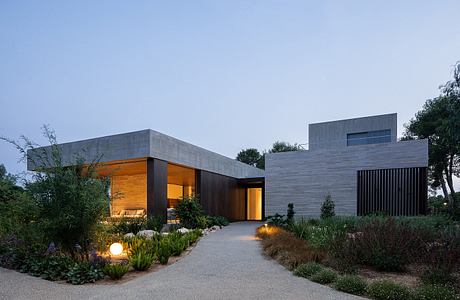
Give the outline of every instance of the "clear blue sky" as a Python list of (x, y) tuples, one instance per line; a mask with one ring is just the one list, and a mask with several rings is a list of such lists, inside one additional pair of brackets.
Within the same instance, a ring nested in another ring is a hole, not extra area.
[[(411, 118), (427, 99), (437, 95), (439, 85), (450, 79), (453, 64), (460, 59), (460, 29), (458, 25), (460, 1), (167, 1), (14, 1), (1, 0), (0, 5), (0, 135), (16, 138), (22, 133), (44, 144), (39, 127), (46, 123), (56, 130), (59, 140), (63, 142), (150, 128), (234, 158), (240, 148), (253, 147), (266, 150), (276, 140), (306, 143), (306, 123), (392, 112), (397, 112), (400, 127)], [(24, 170), (24, 165), (17, 163), (18, 153), (7, 144), (0, 143), (0, 161), (12, 172)]]

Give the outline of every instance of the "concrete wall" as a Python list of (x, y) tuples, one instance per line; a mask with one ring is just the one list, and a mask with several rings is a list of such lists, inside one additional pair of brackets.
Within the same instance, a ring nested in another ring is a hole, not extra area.
[[(80, 155), (88, 162), (95, 160), (102, 154), (100, 162), (106, 162), (118, 160), (125, 160), (150, 157), (189, 167), (237, 178), (260, 177), (264, 177), (264, 171), (248, 165), (188, 143), (182, 141), (156, 131), (147, 129), (140, 131), (97, 138), (74, 142), (60, 144), (60, 148), (62, 152), (65, 165), (70, 165), (75, 163), (76, 154)], [(37, 153), (49, 153), (50, 147), (38, 148), (35, 153), (31, 152), (29, 154), (32, 159), (28, 159), (28, 170), (34, 170), (35, 166), (32, 158), (37, 158)]]
[(265, 191), (265, 215), (271, 215), (276, 213), (285, 214), (288, 202), (294, 203), (297, 216), (319, 216), (320, 208), (326, 194), (330, 193), (336, 206), (336, 213), (340, 215), (357, 215), (357, 171), (367, 169), (403, 168), (410, 167), (426, 167), (428, 163), (428, 145), (427, 140), (417, 140), (412, 141), (355, 146), (336, 149), (322, 149), (303, 151), (266, 154)]
[(358, 118), (326, 122), (309, 124), (309, 150), (313, 150), (321, 148), (341, 148), (347, 146), (347, 133), (357, 133), (370, 131), (390, 129), (391, 131), (391, 138), (392, 142), (396, 142), (397, 132), (397, 113), (388, 114)]

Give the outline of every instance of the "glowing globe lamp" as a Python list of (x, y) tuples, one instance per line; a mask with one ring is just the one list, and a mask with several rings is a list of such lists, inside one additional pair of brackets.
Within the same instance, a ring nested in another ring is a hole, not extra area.
[(123, 248), (122, 244), (118, 243), (113, 243), (110, 247), (110, 252), (111, 254), (116, 256), (121, 254), (123, 252)]

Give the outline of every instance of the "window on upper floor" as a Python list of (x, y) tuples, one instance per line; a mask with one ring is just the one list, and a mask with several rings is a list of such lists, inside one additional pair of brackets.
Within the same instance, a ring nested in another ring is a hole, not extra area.
[(370, 144), (384, 143), (391, 142), (391, 132), (390, 128), (385, 130), (380, 130), (364, 132), (347, 134), (347, 146), (361, 145)]

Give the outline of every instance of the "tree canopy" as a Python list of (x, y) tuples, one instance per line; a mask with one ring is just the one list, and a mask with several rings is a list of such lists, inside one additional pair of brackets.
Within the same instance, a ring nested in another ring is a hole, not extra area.
[[(256, 167), (261, 169), (265, 169), (265, 155), (267, 151), (263, 150), (262, 155), (257, 149), (253, 148), (247, 148), (249, 149), (244, 149), (239, 152), (236, 158), (237, 160), (242, 162)], [(291, 144), (287, 142), (281, 141), (276, 141), (272, 146), (272, 148), (268, 150), (268, 154), (269, 153), (274, 153), (294, 151), (298, 151), (302, 149), (297, 143)]]

